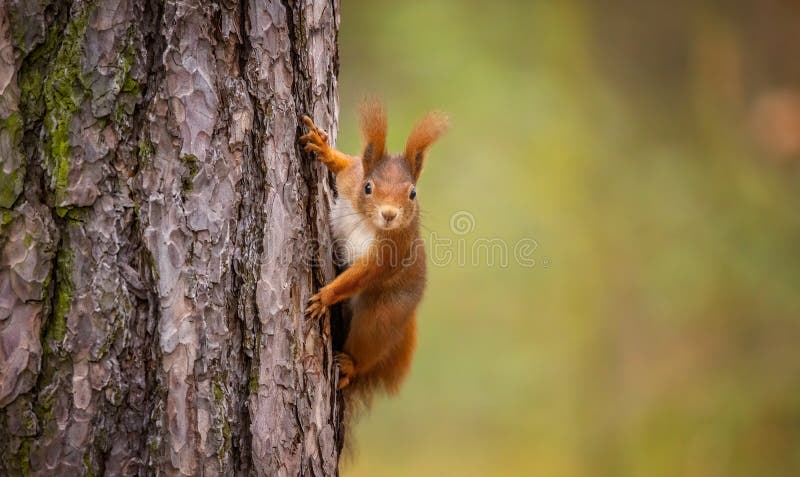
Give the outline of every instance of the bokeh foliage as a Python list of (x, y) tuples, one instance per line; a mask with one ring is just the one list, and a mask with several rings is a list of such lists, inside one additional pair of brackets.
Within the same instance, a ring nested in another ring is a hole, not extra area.
[[(356, 459), (344, 468), (344, 476), (533, 475), (558, 476), (800, 476), (800, 193), (798, 167), (800, 156), (800, 9), (792, 2), (497, 1), (369, 2), (343, 1), (340, 38), (341, 148), (355, 154), (360, 147), (354, 107), (365, 93), (381, 94), (389, 105), (389, 148), (399, 152), (414, 120), (432, 106), (451, 113), (453, 131), (433, 149), (419, 188), (427, 235), (471, 244), (480, 239), (501, 239), (511, 247), (521, 239), (536, 239), (535, 266), (472, 263), (431, 266), (427, 295), (420, 316), (420, 343), (412, 375), (398, 398), (380, 401), (358, 427)], [(474, 230), (463, 236), (451, 231), (450, 217), (461, 210), (474, 216)]]

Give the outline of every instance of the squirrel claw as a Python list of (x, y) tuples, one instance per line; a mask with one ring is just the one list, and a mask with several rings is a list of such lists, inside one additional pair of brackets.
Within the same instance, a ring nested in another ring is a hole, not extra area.
[(304, 135), (299, 139), (303, 142), (308, 142), (313, 143), (319, 146), (327, 145), (328, 138), (328, 134), (323, 130), (317, 127), (309, 116), (304, 116), (302, 119), (304, 124), (308, 127), (309, 131), (307, 134)]
[(328, 134), (317, 127), (309, 116), (303, 116), (302, 121), (308, 127), (309, 132), (299, 138), (300, 143), (304, 145), (303, 150), (308, 153), (314, 153), (322, 157), (326, 157), (330, 154), (328, 142)]
[(334, 361), (338, 368), (339, 374), (339, 382), (338, 380), (337, 390), (340, 390), (348, 386), (355, 375), (355, 365), (351, 357), (345, 353), (338, 352), (334, 354)]
[(316, 319), (320, 318), (328, 313), (328, 306), (322, 304), (319, 292), (310, 298), (308, 302), (308, 306), (305, 311), (305, 315), (307, 319)]
[(337, 391), (341, 390), (349, 385), (351, 380), (350, 376), (346, 375), (341, 375), (339, 381), (337, 385)]
[(315, 131), (316, 127), (311, 117), (305, 114), (302, 118), (303, 123), (310, 129)]
[(305, 152), (309, 152), (322, 153), (322, 152), (321, 148), (314, 144), (309, 142), (304, 146), (304, 150)]

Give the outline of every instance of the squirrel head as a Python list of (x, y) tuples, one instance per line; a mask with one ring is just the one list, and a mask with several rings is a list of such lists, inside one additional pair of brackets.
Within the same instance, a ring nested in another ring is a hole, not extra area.
[(415, 125), (407, 140), (405, 151), (398, 155), (388, 155), (386, 149), (387, 118), (383, 105), (378, 100), (368, 100), (363, 103), (360, 109), (360, 122), (365, 144), (362, 155), (363, 177), (358, 203), (361, 210), (376, 227), (383, 230), (399, 230), (408, 227), (418, 216), (416, 184), (421, 174), (427, 150), (448, 128), (448, 118), (441, 112), (430, 112)]

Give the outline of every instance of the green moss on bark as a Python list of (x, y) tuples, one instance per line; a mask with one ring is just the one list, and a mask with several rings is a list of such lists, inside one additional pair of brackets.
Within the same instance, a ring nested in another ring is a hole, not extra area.
[(223, 443), (218, 452), (218, 457), (221, 462), (224, 461), (224, 457), (231, 447), (232, 442), (232, 438), (230, 426), (228, 421), (223, 415), (222, 428)]
[(43, 83), (43, 91), (45, 107), (44, 126), (47, 133), (46, 150), (46, 164), (55, 193), (56, 205), (64, 205), (68, 199), (66, 191), (68, 185), (69, 165), (71, 147), (69, 141), (71, 120), (89, 89), (83, 84), (82, 65), (82, 45), (88, 22), (88, 11), (84, 11), (70, 20), (65, 29), (60, 46), (53, 62), (52, 68)]
[(38, 431), (40, 435), (47, 435), (48, 430), (48, 426), (52, 419), (54, 400), (54, 396), (50, 385), (54, 381), (58, 364), (58, 358), (56, 354), (50, 347), (45, 344), (42, 348), (42, 362), (41, 371), (37, 383), (37, 388), (41, 390), (33, 403), (33, 411), (36, 416), (39, 427)]
[(61, 44), (63, 25), (56, 21), (47, 32), (43, 41), (25, 58), (18, 75), (18, 84), (20, 88), (20, 112), (28, 123), (40, 120), (43, 116), (45, 111), (44, 94), (44, 79), (52, 65), (52, 60)]
[(14, 112), (6, 118), (0, 122), (0, 128), (4, 129), (8, 131), (12, 138), (17, 138), (21, 139), (23, 128), (23, 122), (21, 114), (18, 112)]
[(83, 458), (83, 462), (85, 467), (85, 472), (84, 477), (94, 477), (95, 475), (92, 469), (91, 462), (91, 457), (90, 453), (91, 451), (92, 450), (88, 449), (87, 450), (84, 454)]
[(190, 154), (180, 156), (186, 171), (181, 178), (181, 188), (183, 192), (190, 192), (193, 188), (193, 180), (199, 171), (197, 156)]
[(30, 474), (30, 447), (32, 439), (28, 438), (23, 439), (23, 440), (18, 453), (19, 461), (19, 467), (22, 475), (26, 476)]
[(250, 370), (248, 380), (248, 387), (251, 394), (256, 394), (259, 389), (259, 381), (258, 370), (255, 364), (252, 364)]
[(52, 316), (48, 321), (46, 325), (44, 347), (49, 349), (55, 353), (58, 346), (65, 338), (67, 329), (66, 322), (66, 316), (70, 309), (74, 291), (74, 286), (72, 282), (71, 275), (73, 264), (73, 253), (65, 247), (61, 247), (57, 255), (55, 293), (53, 304), (53, 309)]
[(13, 221), (14, 217), (14, 213), (11, 211), (3, 209), (5, 208), (0, 208), (0, 226), (4, 226), (9, 224)]
[(131, 74), (131, 70), (135, 60), (135, 53), (133, 47), (133, 42), (129, 36), (128, 41), (126, 46), (121, 53), (120, 58), (120, 72), (119, 76), (121, 80), (120, 92), (136, 96), (140, 94), (141, 90), (138, 82), (134, 80)]
[(60, 379), (58, 374), (62, 363), (66, 358), (62, 353), (62, 345), (67, 333), (67, 315), (71, 307), (74, 294), (74, 285), (72, 281), (73, 252), (62, 244), (57, 254), (54, 269), (46, 279), (46, 283), (54, 282), (52, 305), (46, 307), (46, 315), (50, 317), (44, 322), (42, 332), (42, 363), (37, 385), (39, 392), (33, 405), (33, 410), (39, 424), (39, 436), (45, 436), (57, 431), (53, 418), (54, 394), (56, 388), (51, 385)]
[(22, 141), (23, 131), (23, 121), (20, 112), (14, 112), (6, 118), (0, 121), (0, 134), (8, 134), (11, 148), (10, 154), (18, 154), (19, 165), (14, 169), (6, 172), (4, 167), (0, 167), (0, 207), (11, 208), (22, 191), (24, 180), (26, 166), (24, 156), (19, 149)]
[(216, 375), (212, 382), (212, 390), (216, 406), (215, 423), (216, 427), (221, 428), (222, 442), (217, 451), (217, 455), (221, 464), (224, 460), (224, 457), (231, 447), (232, 438), (230, 426), (226, 416), (226, 411), (225, 407), (223, 383), (227, 378), (227, 372), (220, 375)]
[(140, 166), (146, 166), (152, 164), (152, 158), (155, 152), (153, 144), (146, 138), (142, 138), (139, 142), (138, 147), (138, 158)]
[(132, 106), (141, 94), (141, 89), (138, 83), (131, 74), (131, 70), (135, 61), (135, 53), (133, 46), (132, 34), (130, 31), (125, 48), (121, 52), (119, 58), (119, 71), (115, 76), (115, 83), (119, 93), (112, 114), (112, 118), (115, 123), (123, 124), (126, 116), (132, 112)]
[(220, 383), (218, 382), (214, 382), (213, 385), (213, 390), (216, 403), (219, 404), (222, 402), (223, 396), (223, 391)]

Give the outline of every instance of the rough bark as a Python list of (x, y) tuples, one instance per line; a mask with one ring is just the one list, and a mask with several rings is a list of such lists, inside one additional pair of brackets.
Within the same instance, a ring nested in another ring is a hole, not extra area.
[(299, 117), (306, 112), (335, 134), (338, 1), (196, 0), (0, 0), (0, 407), (0, 475), (335, 475), (341, 444), (341, 403), (335, 392), (328, 323), (305, 323), (301, 311), (312, 290), (335, 275), (326, 218), (332, 192), (326, 171), (298, 150)]

